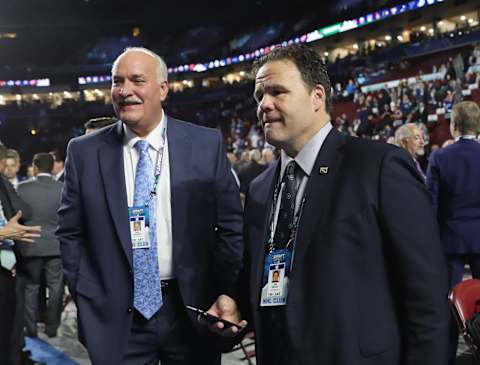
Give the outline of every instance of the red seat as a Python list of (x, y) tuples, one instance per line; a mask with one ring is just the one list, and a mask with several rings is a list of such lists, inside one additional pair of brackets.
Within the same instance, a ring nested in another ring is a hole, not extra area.
[(477, 347), (468, 333), (466, 329), (466, 321), (472, 317), (477, 312), (480, 305), (480, 280), (476, 279), (469, 279), (457, 284), (449, 294), (449, 299), (452, 310), (457, 321), (460, 333), (462, 334), (467, 344), (471, 350), (476, 360), (480, 362), (480, 348)]

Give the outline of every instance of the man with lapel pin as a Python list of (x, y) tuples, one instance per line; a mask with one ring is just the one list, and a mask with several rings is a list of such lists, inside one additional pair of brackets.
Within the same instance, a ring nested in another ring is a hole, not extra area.
[(445, 365), (448, 330), (446, 267), (427, 190), (407, 153), (398, 147), (344, 136), (333, 128), (330, 121), (331, 87), (326, 69), (317, 53), (301, 44), (273, 50), (254, 63), (255, 88), (254, 97), (257, 102), (257, 115), (263, 125), (267, 142), (281, 149), (281, 158), (251, 183), (246, 199), (245, 214), (246, 284), (257, 344), (257, 363), (261, 365), (311, 365), (324, 364), (347, 365)]
[(215, 335), (186, 311), (185, 305), (197, 307), (243, 326), (236, 304), (243, 255), (242, 214), (238, 190), (225, 154), (222, 136), (218, 131), (192, 125), (167, 116), (162, 107), (168, 92), (167, 67), (159, 56), (146, 48), (128, 48), (115, 61), (112, 68), (112, 100), (119, 122), (97, 132), (74, 139), (69, 144), (65, 169), (65, 180), (57, 232), (60, 242), (66, 280), (78, 308), (79, 337), (88, 350), (93, 364), (109, 365), (132, 364), (219, 364), (220, 354), (214, 345)]

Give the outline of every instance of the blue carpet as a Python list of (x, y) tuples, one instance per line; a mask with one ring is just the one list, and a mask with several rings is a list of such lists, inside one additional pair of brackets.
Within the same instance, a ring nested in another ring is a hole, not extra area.
[(26, 348), (32, 353), (31, 359), (49, 365), (79, 365), (77, 363), (48, 343), (38, 338), (25, 337), (26, 344)]

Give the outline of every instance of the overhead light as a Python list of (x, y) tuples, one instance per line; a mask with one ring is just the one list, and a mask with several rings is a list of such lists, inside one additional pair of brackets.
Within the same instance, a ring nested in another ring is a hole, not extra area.
[(426, 28), (425, 26), (421, 26), (420, 30), (423, 32), (427, 29)]
[(464, 15), (463, 14), (460, 18), (461, 21), (465, 21), (466, 20), (466, 16)]
[(399, 35), (396, 37), (398, 41), (401, 41), (399, 42), (403, 41), (403, 36)]
[(30, 130), (30, 134), (32, 135), (36, 135), (37, 134), (37, 130), (33, 128)]
[(328, 57), (329, 53), (330, 52), (324, 52), (324, 56), (327, 57)]
[(471, 24), (475, 21), (474, 20), (473, 18), (469, 18), (468, 21), (469, 24)]
[(443, 24), (443, 21), (439, 21), (438, 24), (440, 26), (444, 25)]
[(386, 35), (385, 38), (386, 41), (390, 41), (392, 38), (390, 35)]
[(435, 29), (431, 28), (427, 31), (431, 34), (434, 34), (434, 30)]
[(353, 46), (352, 47), (356, 50), (360, 49), (359, 48), (358, 44), (353, 44)]

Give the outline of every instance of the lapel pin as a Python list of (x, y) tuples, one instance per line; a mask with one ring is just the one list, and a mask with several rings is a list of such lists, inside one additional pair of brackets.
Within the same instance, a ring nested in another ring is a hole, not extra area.
[(321, 166), (319, 169), (319, 173), (322, 174), (326, 174), (328, 173), (328, 169), (330, 169), (326, 166)]

